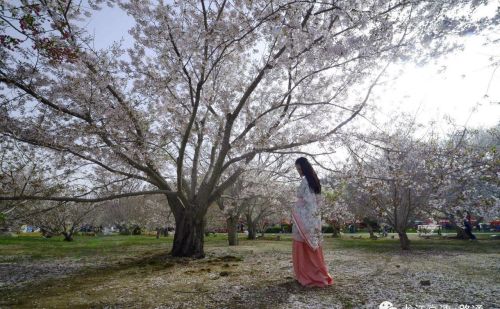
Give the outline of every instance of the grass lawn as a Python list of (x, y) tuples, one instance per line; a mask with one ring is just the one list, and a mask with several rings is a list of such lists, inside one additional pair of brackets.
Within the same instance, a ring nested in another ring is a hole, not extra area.
[(63, 241), (61, 237), (53, 237), (48, 239), (38, 236), (21, 236), (17, 237), (0, 237), (0, 245), (2, 249), (0, 253), (0, 257), (4, 257), (8, 256), (13, 260), (28, 258), (40, 259), (47, 258), (78, 258), (100, 256), (115, 256), (133, 254), (149, 249), (154, 250), (166, 249), (172, 241), (172, 237), (167, 238), (163, 237), (159, 239), (151, 236), (100, 236), (96, 237), (88, 236), (76, 236), (74, 241), (70, 242)]
[[(225, 233), (206, 237), (205, 251), (208, 257), (198, 260), (168, 257), (174, 236), (157, 238), (153, 236), (77, 236), (73, 242), (65, 242), (59, 237), (47, 239), (37, 236), (0, 237), (0, 308), (67, 308), (225, 308), (376, 308), (384, 300), (391, 301), (398, 309), (408, 305), (449, 305), (452, 309), (463, 305), (481, 305), (485, 308), (499, 308), (497, 293), (500, 270), (500, 240), (490, 240), (490, 234), (476, 233), (480, 241), (466, 241), (446, 239), (421, 239), (410, 233), (412, 251), (406, 252), (400, 251), (398, 237), (373, 240), (368, 239), (368, 234), (343, 234), (342, 240), (325, 237), (324, 250), (325, 260), (334, 279), (334, 285), (323, 289), (301, 287), (294, 281), (291, 260), (291, 235), (280, 235), (282, 240), (276, 240), (276, 234), (267, 234), (263, 239), (248, 241), (241, 233), (239, 246), (228, 247)], [(350, 236), (362, 236), (362, 239), (354, 239)]]

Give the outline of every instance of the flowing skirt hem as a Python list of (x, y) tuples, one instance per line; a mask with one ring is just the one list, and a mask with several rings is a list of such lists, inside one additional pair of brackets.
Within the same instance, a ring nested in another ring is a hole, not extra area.
[(304, 286), (310, 286), (323, 287), (331, 285), (335, 282), (329, 273), (325, 263), (321, 245), (317, 250), (312, 250), (306, 242), (294, 240), (293, 241), (292, 253), (293, 259), (293, 265), (295, 277), (300, 284)]

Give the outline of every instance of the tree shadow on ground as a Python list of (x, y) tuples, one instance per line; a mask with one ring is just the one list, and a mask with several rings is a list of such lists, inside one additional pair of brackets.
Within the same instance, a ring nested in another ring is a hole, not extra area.
[(108, 279), (118, 275), (129, 276), (132, 278), (138, 277), (149, 276), (153, 273), (158, 272), (167, 274), (176, 269), (187, 269), (184, 273), (192, 275), (197, 275), (197, 273), (210, 272), (210, 267), (230, 267), (236, 265), (236, 263), (243, 261), (242, 257), (230, 255), (220, 255), (207, 257), (203, 259), (198, 259), (183, 257), (174, 257), (167, 252), (149, 251), (138, 255), (125, 257), (119, 260), (112, 260), (104, 264), (92, 266), (88, 266), (62, 276), (51, 277), (22, 283), (0, 288), (0, 294), (2, 294), (2, 298), (0, 298), (0, 307), (5, 306), (21, 306), (30, 304), (39, 297), (50, 297), (60, 295), (67, 291), (85, 290), (93, 286), (104, 286)]

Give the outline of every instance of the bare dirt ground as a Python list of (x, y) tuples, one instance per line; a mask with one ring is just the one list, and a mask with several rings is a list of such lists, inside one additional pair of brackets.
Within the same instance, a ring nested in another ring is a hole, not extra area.
[[(389, 301), (397, 308), (434, 308), (468, 308), (500, 308), (499, 293), (500, 255), (499, 250), (453, 250), (443, 249), (402, 251), (393, 249), (374, 250), (352, 243), (348, 246), (341, 242), (327, 238), (324, 244), (325, 260), (334, 279), (334, 284), (326, 288), (303, 288), (294, 280), (291, 259), (291, 240), (273, 241), (269, 240), (241, 241), (240, 246), (232, 247), (219, 243), (206, 246), (207, 257), (201, 260), (175, 259), (164, 254), (168, 245), (118, 257), (93, 256), (77, 259), (72, 258), (46, 259), (10, 259), (4, 255), (0, 261), (0, 308), (242, 308), (377, 308), (382, 301)], [(475, 246), (485, 246), (486, 240)], [(490, 241), (498, 249), (497, 241)]]

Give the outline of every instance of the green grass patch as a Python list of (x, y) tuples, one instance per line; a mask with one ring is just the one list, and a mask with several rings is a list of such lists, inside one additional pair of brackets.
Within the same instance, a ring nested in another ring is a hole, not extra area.
[(171, 247), (173, 237), (164, 237), (157, 239), (151, 236), (76, 236), (72, 242), (63, 241), (62, 237), (45, 238), (38, 236), (23, 236), (21, 237), (0, 237), (0, 259), (6, 256), (13, 257), (11, 256), (30, 257), (34, 259), (71, 257), (72, 258), (90, 257), (98, 255), (110, 255), (123, 254), (130, 251), (134, 251), (140, 246), (156, 249)]
[[(173, 235), (157, 239), (153, 236), (123, 236), (119, 235), (107, 236), (76, 236), (73, 242), (62, 241), (62, 237), (45, 238), (37, 236), (0, 237), (0, 259), (8, 257), (9, 260), (22, 259), (28, 257), (32, 259), (57, 258), (77, 258), (97, 256), (133, 255), (138, 252), (151, 251), (160, 251), (167, 252), (172, 247)], [(450, 251), (479, 252), (483, 253), (500, 251), (500, 241), (490, 239), (490, 235), (478, 235), (479, 241), (434, 238), (430, 239), (423, 239), (410, 234), (410, 246), (412, 250), (425, 251)], [(325, 248), (333, 249), (337, 247), (368, 250), (376, 252), (399, 251), (400, 245), (398, 237), (390, 238), (380, 238), (376, 240), (369, 239), (367, 234), (358, 233), (356, 234), (346, 234), (341, 238), (333, 238), (329, 235), (325, 235)], [(253, 240), (247, 240), (245, 234), (238, 234), (239, 246), (252, 246), (256, 244), (270, 243), (279, 246), (290, 246), (291, 234), (266, 234), (264, 238)], [(205, 237), (205, 243), (207, 247), (223, 247), (228, 246), (227, 234), (220, 233)], [(279, 235), (281, 240), (276, 240)], [(361, 237), (361, 239), (351, 237)]]
[[(419, 238), (410, 236), (410, 250), (417, 251), (440, 252), (458, 252), (481, 253), (496, 253), (500, 252), (500, 240), (492, 240), (487, 237), (481, 238), (477, 241), (438, 238), (430, 239)], [(359, 249), (376, 252), (395, 252), (402, 251), (398, 237), (390, 238), (380, 238), (376, 240), (369, 239), (367, 235), (363, 238), (359, 239), (346, 237), (340, 238), (329, 238), (325, 245), (329, 249), (341, 248), (352, 249)]]

